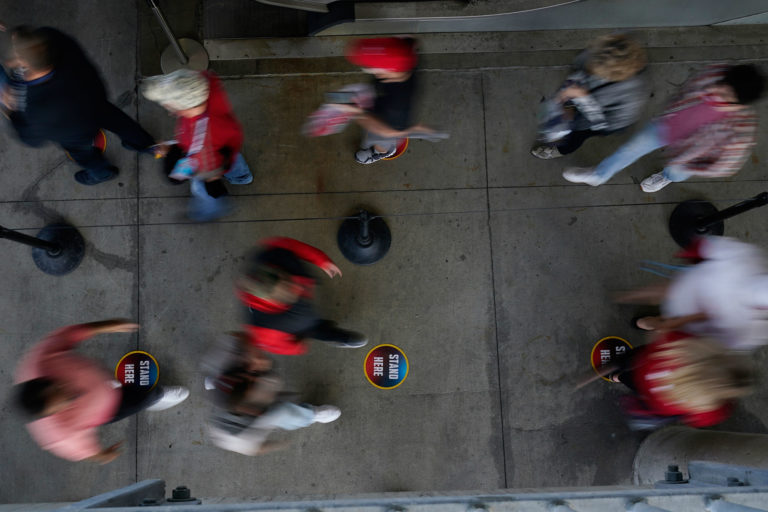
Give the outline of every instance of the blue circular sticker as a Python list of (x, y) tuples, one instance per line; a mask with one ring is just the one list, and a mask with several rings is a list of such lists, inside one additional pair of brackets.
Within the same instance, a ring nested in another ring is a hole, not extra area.
[(369, 351), (365, 359), (364, 366), (364, 370), (367, 380), (374, 386), (380, 389), (393, 389), (400, 385), (408, 375), (409, 369), (408, 360), (401, 348), (387, 344), (383, 344), (375, 347)]
[(115, 370), (115, 379), (119, 381), (123, 386), (136, 388), (148, 391), (155, 387), (159, 379), (159, 366), (155, 358), (149, 353), (142, 351), (133, 351), (124, 355), (117, 364)]

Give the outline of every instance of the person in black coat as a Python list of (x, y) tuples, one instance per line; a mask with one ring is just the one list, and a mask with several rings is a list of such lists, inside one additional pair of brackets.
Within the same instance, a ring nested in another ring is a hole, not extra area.
[(75, 174), (75, 180), (84, 185), (93, 185), (115, 178), (118, 174), (118, 168), (111, 164), (92, 143), (101, 127), (119, 136), (125, 148), (152, 153), (155, 140), (141, 126), (108, 100), (106, 88), (97, 70), (74, 39), (55, 29), (47, 27), (32, 29), (21, 26), (11, 32), (11, 55), (5, 65), (10, 75), (2, 93), (2, 105), (21, 141), (35, 148), (49, 141), (59, 144), (83, 169)]

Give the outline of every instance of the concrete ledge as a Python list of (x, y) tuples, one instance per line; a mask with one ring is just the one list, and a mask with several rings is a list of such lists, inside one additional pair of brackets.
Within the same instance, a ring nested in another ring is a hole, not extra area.
[[(528, 52), (537, 53), (550, 51), (581, 50), (595, 37), (613, 31), (608, 29), (550, 30), (516, 32), (486, 32), (432, 33), (419, 35), (419, 51), (421, 55), (442, 54), (462, 54)], [(302, 38), (209, 39), (203, 42), (212, 60), (293, 59), (343, 57), (345, 46), (356, 36), (321, 36)], [(633, 34), (650, 49), (663, 48), (696, 48), (701, 55), (701, 47), (738, 47), (768, 44), (765, 27), (760, 25), (727, 26), (686, 28), (651, 28), (633, 30)]]

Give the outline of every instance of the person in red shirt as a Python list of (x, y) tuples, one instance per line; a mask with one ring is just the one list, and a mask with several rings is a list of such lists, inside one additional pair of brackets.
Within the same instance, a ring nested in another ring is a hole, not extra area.
[(123, 419), (142, 410), (155, 411), (170, 408), (187, 398), (189, 391), (183, 387), (156, 387), (149, 393), (138, 393), (122, 386), (113, 379), (108, 371), (92, 360), (75, 354), (73, 350), (81, 342), (97, 334), (136, 331), (138, 324), (117, 319), (65, 327), (54, 332), (38, 343), (24, 356), (16, 371), (15, 390), (17, 406), (34, 419), (26, 425), (34, 440), (44, 449), (59, 457), (73, 461), (89, 460), (101, 463), (112, 462), (120, 453), (120, 442), (103, 449), (98, 437), (98, 426)]
[(236, 281), (236, 294), (245, 307), (246, 324), (244, 329), (253, 344), (271, 353), (294, 355), (306, 353), (309, 339), (332, 343), (339, 347), (355, 348), (367, 345), (367, 338), (362, 334), (337, 327), (334, 322), (319, 318), (313, 307), (314, 278), (306, 263), (316, 265), (332, 278), (337, 275), (341, 276), (341, 271), (325, 253), (309, 245), (291, 238), (280, 237), (263, 240), (255, 250), (246, 257), (246, 264)]
[(182, 69), (169, 74), (148, 78), (142, 86), (142, 92), (145, 97), (160, 104), (178, 118), (175, 130), (176, 143), (161, 145), (158, 151), (166, 156), (165, 169), (171, 181), (176, 184), (190, 178), (193, 198), (189, 213), (191, 218), (200, 222), (211, 221), (230, 213), (231, 206), (227, 198), (228, 193), (222, 179), (234, 184), (241, 185), (252, 183), (253, 177), (241, 153), (243, 138), (242, 128), (235, 115), (219, 79), (213, 72)]
[(634, 349), (619, 362), (619, 368), (608, 375), (611, 381), (623, 383), (633, 391), (633, 396), (623, 398), (622, 407), (630, 418), (630, 426), (638, 431), (654, 428), (678, 421), (692, 427), (706, 427), (720, 423), (730, 416), (735, 399), (750, 394), (755, 376), (749, 360), (742, 354), (734, 353), (713, 341), (676, 330), (659, 333), (650, 344)]

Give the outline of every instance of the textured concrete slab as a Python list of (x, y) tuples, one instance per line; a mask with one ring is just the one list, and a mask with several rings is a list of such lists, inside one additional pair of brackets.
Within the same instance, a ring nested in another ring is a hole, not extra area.
[[(3, 240), (3, 257), (0, 266), (5, 292), (0, 308), (4, 320), (0, 336), (7, 355), (0, 364), (0, 375), (3, 381), (0, 426), (8, 437), (2, 451), (4, 462), (0, 467), (0, 478), (4, 483), (0, 490), (0, 502), (73, 500), (135, 482), (135, 419), (130, 419), (103, 428), (101, 440), (107, 445), (124, 439), (125, 454), (106, 469), (94, 464), (67, 462), (39, 449), (24, 428), (25, 419), (11, 406), (11, 384), (16, 364), (30, 346), (49, 332), (62, 326), (113, 317), (135, 318), (135, 268), (135, 229), (131, 227), (95, 227), (80, 229), (88, 244), (86, 257), (78, 269), (68, 276), (55, 277), (44, 274), (34, 266), (29, 248)], [(106, 368), (113, 368), (122, 355), (136, 348), (135, 335), (106, 335), (84, 342), (79, 349), (82, 354), (100, 361)], [(84, 207), (78, 215), (70, 215), (71, 219), (78, 224), (84, 224)], [(14, 222), (13, 215), (4, 214), (3, 218)]]
[[(548, 208), (506, 210), (504, 205), (515, 204), (516, 190), (504, 188), (491, 194), (493, 251), (508, 480), (511, 487), (537, 486), (544, 472), (550, 485), (586, 485), (623, 484), (631, 482), (631, 460), (642, 435), (627, 431), (615, 400), (622, 388), (601, 381), (575, 393), (572, 386), (588, 372), (591, 346), (604, 336), (621, 336), (634, 345), (645, 343), (643, 334), (630, 328), (629, 321), (640, 308), (611, 304), (611, 293), (652, 282), (659, 278), (639, 270), (642, 259), (676, 263), (672, 255), (678, 249), (666, 232), (666, 222), (674, 204), (631, 204), (620, 206), (568, 206), (561, 203)], [(768, 421), (768, 415), (748, 404), (734, 416), (729, 425), (731, 430), (752, 429)], [(746, 224), (760, 220), (746, 215), (727, 227), (730, 235), (760, 243), (765, 235), (753, 239), (745, 233)], [(537, 195), (543, 203), (550, 197), (550, 190), (527, 189), (531, 203)], [(608, 191), (583, 188), (605, 200)], [(678, 196), (686, 193), (678, 189)]]
[[(170, 185), (160, 173), (160, 162), (126, 151), (111, 137), (107, 151), (123, 172), (120, 179), (92, 188), (78, 186), (70, 176), (76, 169), (57, 148), (29, 149), (0, 133), (0, 224), (31, 234), (61, 215), (80, 228), (88, 243), (85, 262), (72, 275), (57, 279), (38, 272), (26, 248), (3, 240), (1, 313), (5, 321), (0, 332), (8, 357), (0, 365), (3, 398), (0, 425), (8, 440), (0, 451), (0, 501), (74, 501), (147, 478), (165, 478), (169, 487), (188, 484), (196, 496), (280, 498), (335, 493), (410, 491), (428, 493), (460, 490), (629, 483), (633, 452), (642, 436), (628, 432), (615, 403), (621, 389), (600, 382), (574, 394), (571, 385), (587, 370), (590, 347), (604, 334), (642, 341), (627, 323), (634, 309), (609, 302), (612, 290), (651, 282), (654, 277), (637, 269), (641, 258), (670, 262), (676, 247), (665, 231), (668, 214), (679, 200), (704, 197), (722, 208), (766, 190), (766, 147), (761, 144), (736, 178), (675, 184), (654, 195), (643, 194), (636, 183), (657, 167), (659, 156), (650, 156), (599, 189), (566, 183), (560, 176), (563, 164), (590, 165), (607, 155), (632, 132), (590, 141), (574, 156), (554, 162), (537, 161), (527, 153), (534, 136), (536, 104), (558, 86), (575, 49), (584, 45), (585, 32), (518, 35), (432, 36), (426, 39), (420, 120), (453, 133), (444, 143), (414, 142), (402, 159), (364, 167), (351, 160), (360, 132), (310, 140), (298, 135), (305, 116), (320, 104), (324, 92), (367, 78), (344, 67), (329, 73), (324, 60), (260, 67), (277, 75), (223, 80), (246, 134), (245, 155), (255, 172), (254, 184), (230, 188), (237, 210), (230, 218), (205, 226), (184, 220), (189, 187)], [(361, 368), (367, 349), (341, 350), (316, 342), (307, 356), (278, 359), (291, 388), (309, 400), (339, 404), (344, 414), (338, 422), (278, 436), (293, 441), (285, 450), (254, 459), (220, 451), (205, 438), (203, 424), (208, 412), (198, 366), (204, 349), (219, 333), (236, 328), (240, 321), (230, 282), (245, 250), (258, 239), (273, 235), (293, 236), (326, 250), (345, 272), (341, 279), (323, 280), (317, 298), (327, 316), (370, 335), (371, 345), (389, 342), (404, 348), (412, 368), (406, 383), (392, 391), (377, 390), (366, 381)], [(36, 448), (7, 399), (13, 366), (29, 344), (58, 326), (122, 315), (143, 324), (137, 335), (113, 335), (83, 343), (82, 351), (112, 367), (127, 350), (144, 348), (159, 358), (162, 383), (189, 385), (193, 394), (183, 406), (161, 413), (146, 413), (104, 429), (104, 443), (125, 439), (126, 454), (110, 466), (71, 465)], [(87, 1), (50, 6), (34, 1), (8, 7), (3, 21), (56, 25), (78, 37), (104, 72), (114, 98), (159, 138), (171, 138), (174, 121), (160, 107), (135, 98), (136, 52), (141, 52), (142, 74), (153, 74), (166, 41), (145, 5), (112, 0), (105, 5)], [(764, 50), (758, 31), (743, 28), (744, 40), (725, 30), (666, 30), (642, 33), (653, 46), (647, 119), (700, 62), (721, 55), (750, 60)], [(335, 244), (340, 219), (362, 206), (384, 216), (394, 234), (391, 252), (373, 267), (356, 267), (344, 261)], [(768, 433), (764, 383), (722, 429)], [(161, 3), (178, 35), (199, 36), (199, 1)], [(768, 247), (760, 210), (727, 221), (726, 234)], [(764, 367), (768, 351), (758, 351), (754, 359)], [(303, 47), (290, 41), (275, 47)]]
[[(334, 90), (345, 84), (365, 82), (369, 79), (362, 74), (344, 76), (270, 77), (225, 81), (225, 85), (236, 114), (244, 126), (246, 135), (243, 153), (255, 175), (254, 183), (247, 188), (231, 187), (234, 194), (254, 190), (260, 193), (313, 193), (349, 191), (473, 188), (485, 185), (481, 92), (479, 74), (420, 73), (421, 99), (415, 118), (437, 128), (455, 132), (459, 138), (460, 144), (449, 141), (438, 143), (414, 140), (403, 157), (378, 166), (362, 166), (353, 159), (362, 133), (356, 126), (348, 127), (343, 134), (309, 139), (301, 136), (301, 127), (309, 114), (321, 105), (324, 92)], [(142, 101), (140, 120), (159, 137), (170, 138), (173, 133), (173, 122), (158, 105), (147, 105)], [(181, 188), (167, 184), (159, 172), (142, 173), (141, 195), (182, 195)]]
[[(189, 405), (169, 415), (146, 415), (138, 434), (145, 442), (138, 455), (140, 477), (163, 473), (168, 480), (192, 486), (205, 496), (244, 492), (238, 475), (249, 474), (250, 494), (312, 493), (332, 489), (343, 492), (454, 488), (469, 478), (476, 487), (493, 488), (503, 484), (493, 330), (488, 241), (484, 214), (433, 214), (387, 218), (393, 234), (393, 247), (384, 259), (372, 267), (356, 267), (345, 261), (334, 244), (339, 220), (313, 220), (282, 222), (227, 222), (209, 226), (151, 225), (142, 228), (142, 265), (155, 277), (142, 280), (142, 307), (147, 346), (162, 360), (169, 361), (174, 379), (195, 384)], [(197, 372), (199, 353), (218, 333), (238, 327), (240, 319), (231, 290), (232, 276), (247, 245), (265, 236), (278, 235), (293, 236), (327, 251), (345, 273), (342, 279), (324, 283), (319, 293), (320, 310), (343, 325), (366, 332), (372, 338), (368, 349), (340, 350), (316, 342), (307, 356), (280, 358), (292, 389), (319, 402), (337, 403), (343, 410), (342, 420), (332, 425), (319, 425), (285, 436), (294, 442), (282, 452), (253, 459), (216, 450), (202, 435), (202, 424), (208, 411)], [(412, 369), (406, 382), (394, 391), (377, 390), (366, 381), (361, 367), (367, 350), (380, 343), (392, 343), (404, 349)], [(420, 211), (426, 193), (408, 192), (391, 203), (402, 206), (391, 213), (403, 215)], [(480, 209), (485, 203), (484, 193), (465, 194), (455, 204), (465, 209)], [(215, 481), (186, 462), (196, 459), (215, 460)], [(298, 211), (312, 211), (301, 196), (279, 196)], [(180, 283), (184, 290), (184, 301), (161, 292)], [(452, 191), (431, 195), (433, 208), (449, 201)], [(195, 261), (179, 260), (178, 254), (197, 254)], [(393, 278), (410, 285), (391, 287)], [(391, 199), (370, 194), (379, 204)], [(356, 204), (351, 196), (343, 198), (350, 207)], [(260, 216), (259, 202), (250, 215)]]
[[(662, 113), (669, 100), (687, 79), (704, 69), (705, 63), (654, 64), (645, 71), (649, 83), (647, 103), (640, 121), (624, 131), (605, 137), (595, 137), (588, 140), (576, 153), (554, 160), (539, 160), (528, 153), (535, 142), (537, 126), (537, 112), (540, 101), (551, 96), (567, 76), (568, 68), (554, 68), (550, 67), (486, 71), (483, 75), (484, 96), (493, 99), (486, 110), (486, 123), (489, 182), (491, 186), (547, 186), (562, 184), (561, 170), (569, 166), (593, 166), (609, 155), (654, 116)], [(610, 184), (638, 183), (644, 178), (663, 167), (664, 159), (660, 150), (643, 158), (612, 179)], [(758, 145), (750, 159), (741, 171), (729, 180), (765, 180), (765, 167), (759, 164), (766, 160), (766, 145)], [(768, 115), (768, 103), (760, 102), (755, 106), (762, 118)], [(531, 87), (515, 87), (522, 83), (531, 83)]]

